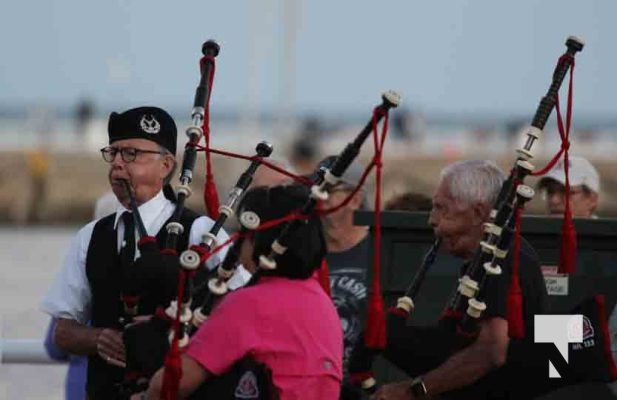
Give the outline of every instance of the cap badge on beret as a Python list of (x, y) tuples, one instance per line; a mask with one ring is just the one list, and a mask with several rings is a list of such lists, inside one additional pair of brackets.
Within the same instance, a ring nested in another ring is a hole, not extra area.
[(140, 126), (143, 131), (149, 134), (158, 134), (161, 128), (160, 123), (155, 119), (153, 115), (149, 114), (144, 114), (141, 119), (140, 122)]

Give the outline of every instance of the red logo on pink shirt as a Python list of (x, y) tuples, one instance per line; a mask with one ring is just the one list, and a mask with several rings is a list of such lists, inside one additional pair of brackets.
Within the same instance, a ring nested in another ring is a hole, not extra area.
[(238, 384), (235, 390), (234, 396), (238, 399), (255, 399), (259, 397), (259, 390), (257, 384), (257, 380), (255, 376), (252, 371), (247, 371), (240, 379)]

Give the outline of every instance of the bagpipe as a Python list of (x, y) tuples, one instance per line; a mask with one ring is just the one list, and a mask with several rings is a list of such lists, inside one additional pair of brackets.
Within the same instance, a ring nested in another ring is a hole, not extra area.
[[(198, 328), (207, 318), (217, 300), (227, 293), (229, 289), (227, 283), (232, 276), (237, 265), (241, 240), (236, 240), (223, 261), (216, 269), (216, 276), (208, 280), (207, 285), (207, 290), (201, 305), (195, 309), (192, 320), (192, 324), (194, 328)], [(266, 142), (260, 142), (256, 148), (256, 155), (247, 169), (243, 172), (233, 188), (229, 192), (227, 203), (220, 208), (220, 215), (212, 229), (218, 226), (222, 227), (226, 219), (234, 216), (234, 208), (252, 181), (254, 173), (261, 164), (263, 158), (268, 157), (272, 152), (273, 146)], [(255, 221), (245, 215), (239, 219), (242, 226), (248, 229), (256, 229)], [(209, 241), (203, 244), (202, 248), (207, 254), (213, 247), (214, 239), (211, 237)]]
[[(319, 166), (309, 178), (299, 179), (301, 184), (288, 192), (295, 194), (298, 207), (288, 214), (280, 215), (280, 211), (267, 210), (264, 205), (246, 208), (243, 201), (237, 216), (242, 227), (239, 236), (254, 235), (255, 243), (259, 243), (257, 268), (247, 286), (258, 284), (261, 276), (274, 273), (283, 276), (291, 276), (289, 269), (296, 267), (302, 270), (292, 274), (299, 279), (312, 279), (313, 269), (308, 267), (314, 267), (322, 262), (322, 255), (314, 256), (317, 244), (313, 242), (316, 228), (321, 238), (321, 225), (313, 224), (308, 227), (312, 220), (335, 210), (325, 210), (320, 208), (321, 202), (327, 200), (330, 192), (340, 181), (345, 172), (360, 152), (362, 146), (379, 121), (388, 114), (388, 110), (398, 105), (400, 101), (399, 94), (390, 91), (382, 94), (382, 103), (374, 108), (372, 118), (354, 140), (347, 145), (331, 164)], [(256, 361), (249, 356), (245, 356), (233, 366), (231, 371), (199, 388), (194, 398), (208, 398), (206, 394), (210, 393), (213, 398), (238, 398), (233, 390), (240, 387), (247, 370), (259, 372), (262, 377), (270, 373), (266, 365), (256, 365)], [(277, 392), (271, 380), (261, 379), (257, 384), (259, 396), (254, 398), (267, 399), (276, 398)], [(231, 248), (222, 264), (232, 265), (237, 261), (238, 251)], [(273, 199), (280, 192), (274, 189), (263, 192), (255, 191), (251, 194), (260, 193), (269, 198), (268, 205), (277, 204)], [(329, 289), (329, 282), (325, 283), (320, 276), (320, 282), (325, 291)], [(261, 232), (276, 227), (278, 229), (266, 233), (260, 237)], [(258, 203), (254, 196), (248, 203)], [(308, 259), (301, 259), (299, 254), (306, 254)], [(234, 247), (242, 241), (236, 240)]]
[[(118, 387), (118, 398), (129, 398), (133, 394), (145, 391), (152, 374), (161, 367), (163, 358), (167, 364), (178, 366), (179, 359), (179, 348), (188, 341), (188, 324), (191, 315), (190, 306), (191, 281), (202, 262), (200, 255), (195, 249), (188, 249), (179, 254), (178, 242), (185, 229), (181, 219), (185, 211), (185, 201), (191, 194), (190, 184), (193, 179), (193, 172), (197, 156), (198, 143), (204, 134), (204, 128), (208, 129), (208, 105), (213, 78), (214, 58), (218, 55), (220, 48), (214, 41), (207, 41), (202, 47), (203, 57), (200, 62), (201, 76), (200, 83), (196, 91), (192, 113), (192, 124), (186, 131), (188, 142), (185, 147), (183, 161), (178, 185), (173, 194), (176, 206), (170, 219), (165, 226), (167, 234), (165, 246), (160, 250), (155, 239), (139, 227), (140, 238), (138, 242), (140, 253), (133, 266), (125, 271), (121, 298), (124, 305), (124, 331), (123, 336), (126, 352), (126, 367), (123, 381)], [(203, 242), (214, 240), (221, 226), (215, 224), (209, 233), (204, 236)], [(129, 324), (137, 314), (154, 316), (146, 323)], [(130, 188), (127, 184), (127, 191), (131, 199), (134, 218), (139, 220), (139, 212), (134, 202)], [(149, 301), (147, 309), (138, 306), (148, 297), (155, 297)], [(169, 282), (178, 283), (170, 287)]]
[[(228, 218), (235, 217), (235, 209), (250, 185), (255, 172), (261, 164), (286, 173), (264, 161), (272, 152), (272, 146), (265, 142), (258, 143), (254, 157), (237, 156), (252, 161), (229, 192), (226, 204), (219, 206), (210, 170), (210, 152), (233, 156), (233, 154), (209, 148), (209, 103), (215, 67), (215, 59), (220, 49), (216, 42), (208, 41), (202, 45), (203, 57), (200, 61), (201, 79), (196, 91), (191, 115), (193, 124), (186, 129), (187, 138), (179, 182), (174, 191), (175, 209), (172, 216), (165, 226), (167, 234), (165, 246), (161, 250), (154, 237), (148, 235), (142, 224), (129, 182), (126, 186), (139, 235), (138, 246), (141, 253), (132, 266), (124, 271), (121, 296), (123, 311), (121, 322), (126, 353), (126, 366), (123, 382), (117, 386), (118, 398), (128, 398), (147, 389), (150, 378), (160, 368), (164, 369), (161, 399), (176, 399), (182, 373), (180, 355), (190, 336), (204, 322), (219, 300), (229, 292), (227, 283), (237, 266), (242, 237), (253, 231), (270, 228), (272, 223), (260, 224), (259, 216), (249, 212), (237, 216), (242, 229), (224, 243), (217, 243), (217, 236)], [(259, 270), (276, 268), (277, 260), (286, 250), (291, 236), (314, 212), (318, 202), (327, 198), (329, 190), (339, 182), (341, 176), (359, 153), (362, 145), (373, 131), (377, 143), (377, 124), (385, 116), (384, 139), (387, 128), (388, 110), (399, 105), (400, 96), (389, 90), (382, 95), (382, 103), (374, 108), (372, 118), (353, 142), (349, 143), (329, 168), (314, 181), (293, 176), (298, 180), (310, 186), (310, 195), (301, 211), (275, 222), (285, 223), (280, 236), (272, 244), (271, 252), (260, 257)], [(209, 231), (203, 234), (201, 243), (180, 250), (181, 237), (187, 227), (182, 222), (185, 211), (184, 203), (191, 193), (190, 187), (198, 151), (206, 151), (206, 178), (204, 198), (209, 214), (215, 221)], [(213, 378), (197, 390), (199, 396), (208, 395), (213, 398), (235, 398), (234, 391), (249, 370), (256, 378), (262, 398), (276, 398), (269, 368), (249, 357), (237, 361), (227, 374)], [(227, 249), (227, 254), (211, 275), (202, 267), (212, 256), (223, 249)], [(135, 317), (149, 315), (146, 321)], [(206, 146), (198, 144), (205, 137)]]
[[(186, 131), (188, 141), (185, 147), (180, 177), (174, 192), (176, 206), (172, 216), (165, 226), (167, 233), (165, 248), (159, 249), (155, 238), (147, 234), (140, 217), (129, 183), (125, 183), (131, 201), (132, 213), (138, 227), (140, 256), (124, 273), (121, 299), (124, 304), (121, 325), (125, 327), (123, 336), (127, 359), (124, 380), (118, 387), (119, 398), (127, 398), (146, 389), (149, 379), (160, 367), (165, 366), (164, 398), (172, 398), (177, 390), (177, 379), (180, 373), (179, 357), (180, 349), (188, 343), (194, 312), (193, 298), (199, 288), (194, 281), (198, 278), (207, 283), (207, 274), (202, 266), (212, 255), (223, 248), (225, 244), (217, 245), (217, 236), (227, 219), (234, 215), (234, 208), (244, 192), (250, 184), (254, 173), (264, 158), (271, 154), (272, 146), (266, 142), (260, 142), (248, 168), (242, 174), (234, 187), (230, 190), (227, 202), (219, 207), (218, 216), (209, 230), (203, 234), (201, 242), (182, 251), (178, 250), (179, 239), (187, 227), (181, 223), (185, 201), (191, 194), (190, 186), (198, 152), (201, 148), (199, 142), (208, 128), (208, 102), (213, 81), (214, 59), (219, 53), (219, 45), (213, 41), (207, 41), (202, 48), (203, 57), (200, 62), (201, 78), (196, 91), (192, 116), (192, 124)], [(221, 291), (226, 281), (233, 273), (233, 268), (222, 262), (217, 269), (219, 278), (207, 286)], [(133, 323), (135, 316), (140, 315), (153, 315), (147, 322)], [(195, 313), (198, 317), (203, 315), (198, 307)]]
[[(563, 153), (567, 159), (569, 143), (568, 139), (571, 111), (572, 71), (570, 75), (570, 88), (566, 132), (564, 132), (559, 109), (558, 92), (567, 73), (574, 65), (574, 57), (585, 45), (577, 37), (569, 37), (566, 42), (567, 50), (559, 59), (553, 73), (550, 87), (538, 106), (530, 126), (527, 130), (524, 145), (516, 150), (517, 158), (494, 203), (488, 220), (484, 225), (483, 236), (473, 257), (437, 324), (429, 326), (416, 326), (410, 320), (413, 302), (427, 269), (432, 263), (438, 240), (434, 243), (406, 295), (398, 300), (397, 306), (388, 310), (386, 347), (382, 349), (369, 346), (360, 339), (352, 354), (349, 370), (352, 381), (368, 393), (376, 392), (377, 384), (372, 368), (373, 361), (379, 354), (410, 376), (415, 377), (436, 368), (452, 355), (474, 342), (478, 336), (483, 313), (487, 308), (486, 294), (491, 285), (502, 272), (505, 261), (510, 263), (511, 275), (507, 298), (508, 331), (510, 342), (506, 363), (519, 369), (529, 381), (538, 383), (529, 387), (525, 397), (531, 398), (562, 387), (582, 382), (609, 382), (617, 379), (617, 371), (610, 349), (610, 340), (602, 296), (589, 296), (571, 310), (550, 310), (558, 314), (582, 314), (587, 341), (597, 345), (586, 347), (570, 343), (570, 361), (561, 365), (562, 379), (548, 380), (548, 359), (552, 351), (550, 346), (538, 346), (525, 337), (525, 323), (523, 319), (523, 301), (519, 278), (519, 256), (521, 248), (520, 227), (521, 214), (525, 204), (534, 196), (534, 190), (523, 183), (526, 176), (545, 174)], [(545, 169), (534, 172), (532, 146), (540, 137), (553, 108), (557, 109), (559, 130), (562, 140), (562, 148)], [(571, 216), (565, 216), (562, 232), (562, 244), (560, 271), (571, 272), (575, 261), (576, 236), (573, 230)]]

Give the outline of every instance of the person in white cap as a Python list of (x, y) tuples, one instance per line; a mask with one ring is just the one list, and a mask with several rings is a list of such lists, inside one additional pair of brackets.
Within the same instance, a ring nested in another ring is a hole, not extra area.
[[(596, 211), (599, 199), (600, 189), (600, 182), (599, 175), (595, 167), (585, 158), (578, 156), (570, 156), (569, 178), (570, 186), (570, 201), (572, 216), (580, 218), (597, 218)], [(565, 173), (562, 160), (538, 182), (538, 187), (542, 192), (546, 202), (547, 210), (551, 216), (563, 216), (565, 204)], [(609, 330), (611, 337), (613, 357), (617, 362), (617, 306), (612, 310), (609, 320)], [(606, 385), (617, 396), (617, 382)]]
[[(569, 156), (569, 172), (568, 170), (570, 189), (570, 207), (573, 217), (578, 218), (597, 218), (595, 213), (599, 201), (600, 185), (599, 174), (593, 165), (585, 158), (578, 156)], [(546, 203), (547, 211), (550, 216), (563, 216), (565, 208), (565, 185), (566, 181), (565, 176), (564, 165), (563, 160), (558, 163), (544, 176), (538, 182), (538, 186)]]

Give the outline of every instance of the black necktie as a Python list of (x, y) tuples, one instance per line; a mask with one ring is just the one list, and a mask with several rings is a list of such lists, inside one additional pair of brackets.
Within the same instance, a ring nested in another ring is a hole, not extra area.
[(123, 266), (127, 266), (131, 264), (134, 260), (135, 248), (135, 226), (133, 216), (131, 212), (125, 211), (122, 215), (122, 219), (124, 223), (124, 237), (119, 254), (120, 254), (121, 261)]

